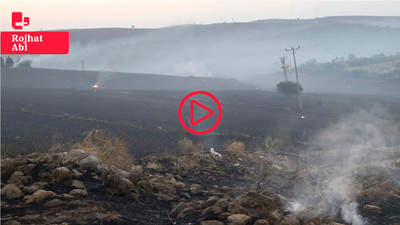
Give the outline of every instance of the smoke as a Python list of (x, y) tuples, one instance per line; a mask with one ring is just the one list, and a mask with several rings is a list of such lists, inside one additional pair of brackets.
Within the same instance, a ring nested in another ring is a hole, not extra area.
[(171, 73), (172, 74), (180, 76), (193, 76), (210, 77), (212, 76), (211, 72), (208, 70), (202, 62), (196, 60), (192, 60), (190, 61), (189, 61), (175, 65)]
[(384, 160), (389, 160), (391, 156), (385, 149), (399, 144), (397, 138), (400, 134), (398, 124), (389, 114), (379, 107), (376, 107), (370, 110), (360, 110), (349, 115), (343, 118), (336, 123), (331, 125), (316, 136), (314, 143), (318, 146), (322, 148), (322, 151), (313, 151), (309, 150), (303, 157), (307, 165), (307, 173), (308, 177), (303, 181), (296, 184), (294, 188), (295, 196), (295, 200), (288, 204), (287, 209), (298, 214), (307, 211), (315, 212), (315, 216), (339, 216), (347, 223), (355, 225), (364, 225), (369, 223), (360, 215), (358, 209), (357, 197), (361, 187), (355, 175), (368, 175), (367, 165), (376, 165)]
[(113, 76), (113, 73), (109, 72), (99, 72), (97, 75), (97, 80), (95, 84), (96, 84), (100, 87), (104, 85), (105, 82), (112, 80)]

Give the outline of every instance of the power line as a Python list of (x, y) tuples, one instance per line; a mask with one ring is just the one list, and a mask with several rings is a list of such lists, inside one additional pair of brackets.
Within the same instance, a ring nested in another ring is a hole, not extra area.
[(288, 57), (280, 57), (280, 60), (282, 65), (281, 69), (282, 68), (284, 72), (284, 79), (287, 83), (288, 80), (287, 75), (287, 70), (289, 66), (289, 64), (286, 64), (286, 58)]

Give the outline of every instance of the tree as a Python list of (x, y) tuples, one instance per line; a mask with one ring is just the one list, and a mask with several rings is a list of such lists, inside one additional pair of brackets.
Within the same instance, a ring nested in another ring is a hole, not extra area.
[(10, 58), (12, 57), (7, 56), (9, 57), (6, 58), (5, 65), (6, 68), (10, 68), (14, 66), (14, 61)]
[(1, 68), (3, 68), (5, 66), (3, 57), (1, 57)]
[[(277, 88), (278, 92), (285, 94), (289, 96), (296, 95), (297, 93), (297, 83), (291, 81), (288, 81), (284, 82), (279, 82), (281, 83), (277, 84)], [(300, 93), (303, 89), (300, 83), (299, 86)]]
[(348, 56), (348, 60), (351, 61), (355, 60), (356, 58), (357, 57), (353, 54), (349, 54)]

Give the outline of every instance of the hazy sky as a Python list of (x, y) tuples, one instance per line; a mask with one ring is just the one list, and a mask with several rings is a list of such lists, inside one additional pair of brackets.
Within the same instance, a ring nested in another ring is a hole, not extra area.
[(1, 30), (11, 30), (11, 12), (18, 11), (23, 12), (25, 16), (30, 17), (30, 26), (23, 29), (25, 30), (87, 28), (110, 27), (129, 27), (133, 25), (138, 28), (146, 28), (163, 27), (189, 23), (204, 24), (226, 22), (244, 22), (262, 19), (279, 18), (291, 19), (300, 18), (310, 18), (330, 16), (351, 15), (394, 16), (400, 16), (400, 0), (392, 1), (358, 1), (354, 0), (340, 1), (330, 1), (326, 0), (312, 1), (299, 0), (277, 1), (222, 0), (216, 1), (200, 0), (196, 1), (188, 0), (184, 1), (156, 0), (54, 0), (1, 0)]

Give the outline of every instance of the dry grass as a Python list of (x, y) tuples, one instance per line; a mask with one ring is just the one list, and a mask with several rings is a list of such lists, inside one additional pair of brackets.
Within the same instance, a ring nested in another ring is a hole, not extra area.
[(97, 157), (101, 160), (106, 163), (114, 166), (120, 169), (128, 171), (134, 166), (134, 159), (129, 153), (128, 148), (125, 142), (120, 138), (113, 136), (111, 133), (104, 130), (93, 129), (87, 136), (83, 142), (84, 143), (78, 144), (79, 149), (87, 152), (91, 155), (93, 155)]
[(226, 143), (224, 146), (227, 151), (233, 154), (238, 155), (244, 155), (245, 153), (245, 144), (241, 141), (233, 141)]
[(195, 143), (190, 139), (186, 137), (185, 137), (178, 139), (179, 148), (179, 152), (183, 154), (193, 154), (198, 155), (204, 151), (205, 147), (205, 143), (203, 142), (199, 142)]

